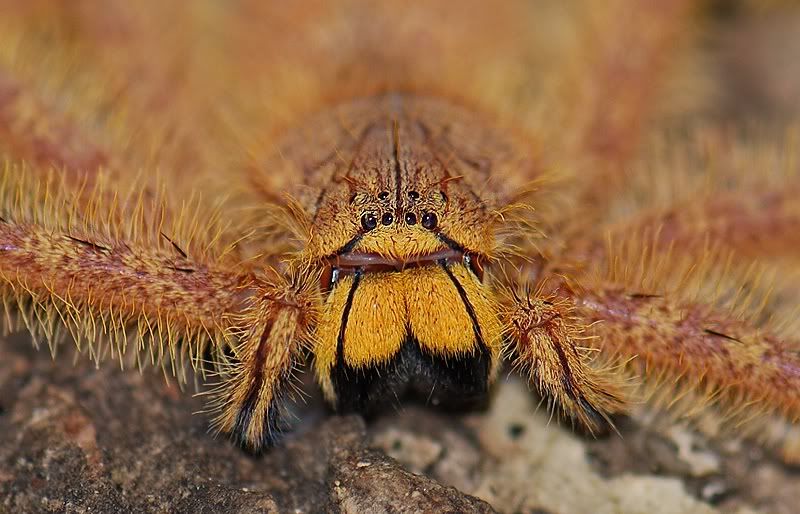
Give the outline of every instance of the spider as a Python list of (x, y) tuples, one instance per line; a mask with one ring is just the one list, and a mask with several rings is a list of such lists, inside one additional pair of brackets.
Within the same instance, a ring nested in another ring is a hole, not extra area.
[[(800, 353), (779, 322), (783, 318), (751, 265), (766, 253), (796, 258), (796, 175), (750, 178), (735, 166), (710, 189), (692, 172), (627, 175), (672, 40), (688, 16), (687, 2), (616, 3), (602, 16), (573, 19), (612, 35), (595, 46), (572, 40), (551, 43), (567, 49), (557, 57), (532, 52), (543, 38), (526, 30), (532, 7), (520, 2), (489, 9), (480, 2), (455, 14), (445, 5), (389, 7), (353, 1), (344, 6), (247, 4), (225, 13), (212, 5), (162, 7), (164, 19), (183, 21), (172, 34), (143, 7), (116, 6), (105, 13), (129, 35), (117, 41), (93, 11), (54, 15), (56, 25), (77, 16), (81, 35), (11, 32), (0, 73), (0, 146), (7, 160), (0, 191), (0, 276), (7, 328), (23, 326), (54, 350), (65, 337), (98, 362), (107, 357), (159, 365), (186, 379), (187, 365), (218, 384), (209, 392), (215, 427), (256, 453), (276, 443), (295, 371), (309, 356), (324, 397), (339, 411), (368, 412), (412, 394), (437, 404), (469, 403), (486, 394), (506, 358), (557, 409), (593, 431), (645, 398), (668, 410), (694, 415), (701, 407), (754, 432), (775, 416), (791, 428), (800, 415)], [(67, 86), (37, 85), (35, 79), (51, 61), (31, 62), (30, 55), (48, 55), (63, 68)], [(658, 195), (677, 174), (688, 182), (678, 203), (664, 205)], [(593, 64), (576, 78), (563, 56), (578, 51)], [(519, 70), (527, 65), (562, 75), (551, 83)], [(548, 107), (567, 86), (576, 106)], [(200, 106), (220, 97), (224, 105), (208, 116)], [(89, 64), (68, 61), (69, 48), (88, 56)], [(62, 37), (68, 50), (46, 49), (51, 37)], [(205, 31), (207, 18), (229, 30)], [(42, 15), (19, 7), (21, 20)], [(120, 97), (129, 109), (112, 110)]]

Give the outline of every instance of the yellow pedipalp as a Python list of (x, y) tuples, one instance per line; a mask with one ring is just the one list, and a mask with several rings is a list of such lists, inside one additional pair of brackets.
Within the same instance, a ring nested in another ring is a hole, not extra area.
[(407, 311), (403, 278), (392, 274), (381, 274), (364, 275), (361, 280), (353, 300), (344, 336), (344, 360), (350, 367), (363, 368), (383, 363), (391, 359), (399, 350), (405, 338)]
[[(500, 327), (493, 301), (489, 294), (476, 278), (463, 265), (449, 267), (447, 271), (439, 267), (422, 270), (409, 279), (406, 290), (407, 301), (409, 306), (408, 317), (410, 329), (422, 348), (434, 354), (445, 356), (463, 355), (473, 352), (476, 346), (476, 330), (493, 355), (498, 355), (500, 348)], [(473, 323), (473, 314), (477, 323)], [(460, 297), (463, 291), (465, 298)]]

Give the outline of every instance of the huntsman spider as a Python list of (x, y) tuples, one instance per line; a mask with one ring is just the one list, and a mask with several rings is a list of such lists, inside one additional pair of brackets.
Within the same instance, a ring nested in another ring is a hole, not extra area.
[[(35, 8), (11, 7), (0, 62), (0, 149), (6, 160), (0, 187), (0, 279), (7, 329), (25, 328), (53, 349), (68, 339), (92, 359), (160, 365), (186, 380), (190, 368), (217, 385), (209, 392), (215, 427), (254, 452), (276, 442), (295, 370), (309, 360), (325, 397), (338, 411), (368, 412), (417, 394), (434, 404), (467, 404), (485, 395), (506, 359), (554, 408), (593, 431), (642, 401), (686, 415), (712, 410), (752, 434), (776, 418), (792, 429), (800, 415), (800, 357), (789, 311), (768, 294), (757, 264), (783, 271), (797, 260), (798, 170), (775, 173), (778, 151), (753, 150), (761, 173), (753, 174), (727, 153), (724, 137), (707, 137), (699, 147), (712, 148), (720, 169), (709, 171), (699, 150), (687, 158), (642, 160), (640, 148), (672, 46), (689, 14), (688, 1), (610, 2), (593, 13), (560, 13), (581, 31), (530, 31), (535, 9), (525, 2), (407, 5), (351, 1), (332, 6), (323, 3), (240, 2), (226, 10), (202, 2), (117, 5), (106, 12), (64, 7), (40, 27)], [(789, 282), (776, 284), (781, 299), (794, 288)]]

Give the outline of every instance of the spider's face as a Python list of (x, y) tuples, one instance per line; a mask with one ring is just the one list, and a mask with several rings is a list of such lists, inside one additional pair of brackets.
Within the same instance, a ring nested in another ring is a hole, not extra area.
[(451, 178), (441, 162), (424, 149), (425, 130), (417, 123), (403, 124), (387, 119), (369, 124), (361, 134), (349, 178), (329, 185), (322, 194), (307, 250), (322, 269), (323, 310), (316, 330), (315, 368), (326, 395), (342, 410), (365, 410), (385, 397), (398, 397), (407, 391), (428, 397), (432, 401), (476, 398), (484, 393), (496, 367), (500, 350), (501, 329), (495, 300), (484, 272), (493, 221), (476, 197), (460, 180)]

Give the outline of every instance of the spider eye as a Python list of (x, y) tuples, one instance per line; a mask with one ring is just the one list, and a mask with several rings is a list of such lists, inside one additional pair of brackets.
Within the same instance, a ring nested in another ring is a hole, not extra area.
[(367, 212), (362, 215), (361, 220), (361, 225), (365, 231), (370, 231), (377, 227), (378, 222), (378, 218), (374, 212)]
[(425, 212), (422, 217), (421, 221), (421, 225), (426, 229), (431, 230), (435, 229), (438, 223), (438, 219), (435, 213), (429, 212)]

